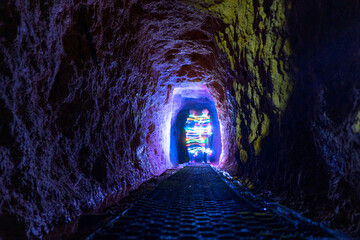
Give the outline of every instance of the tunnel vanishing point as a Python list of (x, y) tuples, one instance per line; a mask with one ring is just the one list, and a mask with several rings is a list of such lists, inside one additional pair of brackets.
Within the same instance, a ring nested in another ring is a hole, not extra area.
[(254, 195), (278, 202), (300, 212), (308, 218), (355, 237), (360, 235), (360, 4), (357, 0), (148, 0), (57, 0), (53, 1), (33, 0), (2, 0), (0, 4), (0, 239), (42, 239), (59, 226), (73, 222), (86, 213), (96, 211), (110, 198), (123, 198), (146, 181), (188, 161), (181, 135), (190, 108), (208, 109), (214, 125), (212, 166), (227, 172)]

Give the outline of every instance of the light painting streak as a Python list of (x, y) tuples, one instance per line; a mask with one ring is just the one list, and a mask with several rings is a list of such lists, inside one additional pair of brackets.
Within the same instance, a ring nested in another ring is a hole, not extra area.
[(185, 128), (186, 136), (185, 140), (187, 149), (190, 156), (192, 156), (192, 162), (194, 159), (200, 153), (204, 154), (205, 152), (207, 155), (207, 162), (209, 162), (208, 156), (211, 156), (212, 152), (213, 152), (211, 148), (209, 148), (209, 138), (212, 134), (212, 129), (210, 115), (208, 115), (208, 111), (206, 108), (202, 111), (202, 115), (198, 116), (194, 115), (197, 113), (192, 109), (188, 118), (187, 119)]

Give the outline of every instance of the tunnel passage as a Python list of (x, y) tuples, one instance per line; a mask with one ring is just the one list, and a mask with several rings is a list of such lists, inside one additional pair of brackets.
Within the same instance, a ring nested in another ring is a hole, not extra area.
[(173, 109), (172, 101), (175, 89), (203, 84), (209, 89), (217, 110), (222, 141), (215, 156), (220, 157), (218, 166), (235, 175), (246, 185), (254, 187), (254, 192), (267, 194), (306, 211), (321, 221), (360, 232), (360, 186), (359, 181), (360, 111), (359, 23), (360, 2), (352, 0), (285, 1), (213, 0), (150, 1), (146, 0), (120, 1), (29, 1), (5, 1), (0, 4), (0, 53), (2, 61), (0, 65), (0, 173), (0, 218), (7, 222), (12, 217), (22, 234), (39, 238), (58, 224), (73, 220), (81, 214), (99, 206), (108, 195), (117, 194), (122, 197), (145, 181), (172, 167), (169, 155), (177, 155), (172, 160), (177, 164), (179, 151), (173, 139), (175, 150), (170, 152), (171, 127), (183, 106)]
[[(185, 128), (185, 124), (187, 119), (189, 115), (190, 110), (194, 110), (198, 113), (201, 113), (203, 109), (208, 109), (209, 113), (212, 123), (212, 135), (209, 139), (209, 147), (213, 151), (210, 157), (210, 162), (217, 164), (219, 160), (221, 152), (221, 141), (220, 126), (217, 112), (214, 101), (206, 97), (199, 98), (181, 98), (181, 106), (178, 112), (173, 114), (173, 117), (171, 121), (170, 151), (170, 159), (172, 164), (175, 165), (187, 162), (189, 162), (189, 156), (186, 145), (185, 140), (186, 135)], [(202, 159), (200, 158), (196, 158), (195, 161), (199, 163)]]

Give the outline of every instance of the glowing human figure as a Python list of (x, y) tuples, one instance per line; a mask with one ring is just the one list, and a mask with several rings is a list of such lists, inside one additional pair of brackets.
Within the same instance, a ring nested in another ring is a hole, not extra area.
[(195, 162), (195, 158), (197, 157), (199, 153), (206, 156), (206, 162), (210, 163), (210, 155), (212, 154), (212, 150), (209, 147), (209, 138), (212, 133), (211, 120), (208, 114), (210, 112), (206, 109), (204, 109), (201, 116), (196, 116), (196, 110), (190, 110), (190, 114), (187, 119), (185, 128), (186, 134), (186, 143), (187, 149), (189, 154), (190, 162)]

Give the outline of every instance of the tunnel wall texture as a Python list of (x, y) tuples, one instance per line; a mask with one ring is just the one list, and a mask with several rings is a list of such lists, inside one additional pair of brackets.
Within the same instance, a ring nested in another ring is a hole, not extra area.
[(354, 0), (287, 1), (283, 0), (169, 1), (134, 0), (112, 1), (86, 0), (42, 1), (8, 1), (0, 3), (0, 157), (0, 231), (16, 232), (30, 238), (38, 238), (58, 224), (70, 221), (82, 213), (95, 208), (107, 196), (115, 194), (122, 196), (142, 182), (170, 167), (169, 155), (172, 102), (176, 88), (207, 89), (214, 100), (219, 117), (222, 141), (221, 167), (240, 177), (247, 186), (305, 212), (309, 216), (355, 233), (359, 231), (359, 208), (357, 204), (360, 198), (359, 175), (360, 115), (359, 72), (359, 2)]
[[(162, 140), (160, 135), (149, 135), (160, 127), (162, 122), (157, 120), (156, 112), (161, 111), (151, 98), (155, 91), (160, 92), (146, 63), (137, 42), (140, 34), (134, 36), (138, 22), (136, 5), (127, 8), (121, 1), (116, 3), (96, 1), (87, 4), (62, 1), (53, 2), (41, 1), (10, 1), (6, 4), (2, 3), (2, 13), (9, 19), (2, 28), (1, 53), (1, 59), (5, 59), (1, 65), (2, 79), (0, 84), (1, 100), (1, 148), (1, 178), (1, 227), (24, 225), (27, 236), (40, 236), (54, 225), (69, 221), (82, 212), (93, 208), (109, 194), (114, 193), (125, 195), (128, 190), (135, 188), (142, 182), (155, 174), (159, 174), (169, 165), (159, 144)], [(160, 94), (155, 101), (165, 102), (166, 94)], [(157, 149), (158, 153), (149, 153), (148, 148)]]
[(235, 139), (234, 132), (234, 100), (229, 74), (226, 70), (227, 58), (216, 45), (213, 32), (222, 27), (222, 23), (211, 16), (181, 2), (173, 1), (40, 1), (2, 1), (0, 5), (0, 69), (1, 73), (0, 90), (0, 197), (0, 233), (5, 237), (16, 233), (17, 237), (38, 238), (58, 224), (71, 221), (82, 213), (96, 208), (107, 196), (116, 195), (123, 196), (142, 182), (172, 166), (169, 162), (171, 102), (175, 86), (193, 88), (205, 86), (214, 100), (222, 126), (222, 134), (228, 135), (223, 159), (234, 158)]
[[(359, 121), (360, 95), (359, 36), (360, 5), (358, 1), (286, 1), (282, 0), (264, 1), (241, 0), (237, 1), (208, 1), (188, 1), (193, 5), (202, 10), (220, 18), (227, 24), (225, 29), (216, 33), (217, 44), (227, 56), (234, 74), (233, 86), (239, 106), (236, 124), (236, 133), (238, 144), (237, 159), (240, 168), (232, 169), (242, 178), (245, 185), (303, 211), (309, 217), (329, 224), (334, 227), (349, 231), (356, 235), (360, 232), (360, 210), (357, 203), (360, 199), (360, 146)], [(228, 166), (222, 166), (230, 170)]]

